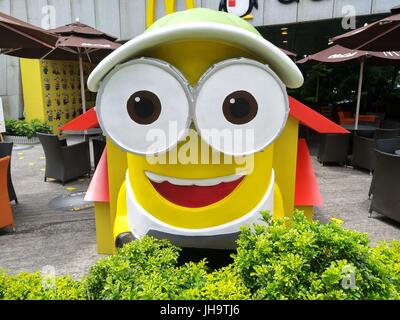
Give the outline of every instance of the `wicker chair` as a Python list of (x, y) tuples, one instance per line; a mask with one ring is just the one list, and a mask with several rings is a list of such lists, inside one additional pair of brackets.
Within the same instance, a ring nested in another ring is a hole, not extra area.
[(18, 203), (18, 201), (15, 190), (13, 185), (11, 173), (11, 160), (13, 145), (13, 143), (4, 142), (0, 142), (0, 158), (2, 158), (8, 156), (10, 157), (10, 160), (8, 168), (8, 174), (7, 178), (8, 184), (8, 192), (10, 201), (15, 201), (15, 203)]
[(354, 134), (353, 139), (352, 165), (355, 167), (361, 168), (369, 170), (371, 174), (374, 167), (374, 157), (375, 139), (368, 133), (364, 133), (360, 131)]
[(400, 222), (400, 183), (399, 185), (400, 177), (400, 156), (383, 152), (375, 149), (376, 163), (374, 177), (373, 195), (370, 208), (370, 214), (375, 211), (396, 221)]
[(96, 137), (92, 139), (93, 150), (94, 160), (94, 167), (97, 168), (97, 166), (100, 160), (103, 153), (104, 149), (106, 146), (106, 139), (103, 137)]
[[(375, 151), (377, 150), (381, 152), (390, 154), (394, 154), (396, 150), (400, 150), (400, 136), (399, 138), (389, 139), (376, 140), (375, 145)], [(370, 196), (374, 193), (375, 183), (375, 178), (376, 174), (374, 171), (374, 174), (370, 187), (368, 195), (370, 199), (372, 197)], [(376, 152), (375, 154), (375, 159), (376, 157)]]
[(381, 121), (380, 127), (383, 129), (399, 129), (400, 127), (400, 122), (391, 120), (385, 120)]
[(90, 175), (91, 170), (89, 146), (89, 142), (84, 142), (69, 146), (66, 146), (66, 141), (60, 141), (57, 136), (48, 134), (37, 134), (43, 147), (46, 159), (45, 181), (49, 178), (53, 178), (63, 183), (63, 185), (67, 182), (76, 179), (85, 175)]
[(395, 138), (399, 136), (400, 136), (400, 129), (376, 129), (374, 134), (374, 138), (377, 139), (388, 139)]
[(337, 163), (344, 165), (346, 164), (348, 151), (349, 139), (349, 134), (326, 134), (321, 137), (320, 147), (319, 145), (318, 161), (323, 165), (328, 162)]

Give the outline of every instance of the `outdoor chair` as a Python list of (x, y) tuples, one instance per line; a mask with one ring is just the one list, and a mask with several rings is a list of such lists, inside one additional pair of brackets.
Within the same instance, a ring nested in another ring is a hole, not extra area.
[(320, 146), (319, 147), (318, 160), (323, 165), (328, 162), (337, 163), (344, 165), (346, 164), (348, 151), (349, 139), (349, 134), (324, 134), (321, 138)]
[[(400, 150), (400, 137), (397, 138), (376, 140), (375, 145), (375, 151), (377, 150), (381, 152), (391, 154), (395, 154), (395, 151)], [(375, 182), (375, 178), (376, 174), (374, 171), (374, 174), (370, 187), (368, 195), (370, 199), (371, 196), (374, 192)], [(375, 154), (375, 159), (376, 157), (376, 152)]]
[(373, 195), (370, 208), (370, 214), (375, 211), (396, 221), (400, 222), (400, 183), (399, 185), (400, 177), (400, 156), (383, 152), (375, 149), (376, 161), (374, 179)]
[(63, 185), (67, 182), (76, 179), (85, 175), (90, 175), (91, 170), (89, 146), (89, 142), (84, 142), (69, 146), (67, 146), (65, 141), (60, 141), (57, 136), (49, 134), (37, 134), (43, 147), (46, 159), (45, 182), (47, 181), (47, 178), (53, 178), (63, 183)]
[(377, 139), (387, 139), (394, 138), (400, 136), (400, 129), (376, 129), (374, 134), (374, 138)]
[(349, 112), (339, 111), (338, 113), (339, 123), (342, 125), (350, 125), (354, 124), (355, 120), (352, 116), (351, 112)]
[(0, 158), (0, 229), (11, 226), (15, 229), (15, 224), (12, 210), (9, 199), (8, 190), (8, 169), (10, 161), (10, 156)]
[(4, 142), (0, 142), (0, 158), (7, 157), (5, 156), (10, 156), (10, 162), (9, 164), (7, 178), (8, 182), (8, 186), (9, 200), (11, 201), (15, 201), (15, 203), (18, 203), (18, 201), (13, 184), (12, 180), (11, 171), (11, 160), (13, 145), (13, 143)]
[(384, 129), (400, 129), (400, 122), (391, 120), (383, 120), (380, 125), (381, 128)]
[(369, 170), (371, 174), (373, 170), (375, 140), (370, 132), (364, 133), (360, 131), (354, 133), (353, 140), (352, 165), (355, 167), (361, 168)]
[[(339, 123), (342, 125), (351, 125), (355, 124), (355, 117), (351, 114), (353, 113), (349, 112), (339, 111), (338, 114), (339, 119)], [(374, 124), (379, 125), (380, 120), (379, 116), (375, 115), (359, 115), (359, 123)]]
[(104, 137), (96, 137), (92, 139), (93, 150), (94, 160), (94, 167), (97, 168), (97, 166), (100, 160), (103, 153), (104, 149), (106, 145), (106, 141)]

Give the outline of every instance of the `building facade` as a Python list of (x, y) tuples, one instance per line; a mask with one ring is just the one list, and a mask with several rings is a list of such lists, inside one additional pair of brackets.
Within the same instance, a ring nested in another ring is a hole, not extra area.
[[(154, 6), (154, 18), (158, 18), (164, 15), (169, 10), (184, 10), (187, 6), (204, 7), (218, 10), (220, 0), (125, 0), (0, 0), (0, 11), (38, 26), (47, 27), (55, 27), (67, 24), (78, 20), (115, 36), (122, 40), (128, 40), (143, 32), (150, 21), (146, 20), (152, 16), (152, 2)], [(258, 0), (258, 9), (254, 8), (251, 13), (253, 17), (249, 22), (256, 26), (267, 26), (299, 23), (320, 20), (334, 19), (354, 14), (358, 16), (384, 13), (388, 13), (392, 7), (400, 5), (400, 0)], [(23, 117), (23, 107), (19, 63), (18, 59), (1, 55), (0, 60), (0, 96), (3, 101), (5, 118), (16, 118)], [(169, 6), (175, 2), (173, 7)]]

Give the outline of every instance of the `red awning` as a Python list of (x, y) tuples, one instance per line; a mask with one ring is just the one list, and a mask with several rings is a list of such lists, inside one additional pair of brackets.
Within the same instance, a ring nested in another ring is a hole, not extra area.
[(298, 144), (297, 165), (295, 188), (295, 206), (318, 206), (323, 204), (323, 199), (320, 193), (318, 184), (313, 167), (309, 152), (306, 141), (304, 139), (300, 139)]
[(108, 175), (107, 154), (106, 149), (105, 149), (99, 162), (96, 170), (88, 189), (85, 197), (85, 201), (100, 202), (110, 202), (109, 191)]
[(308, 107), (299, 101), (289, 96), (290, 115), (295, 118), (301, 123), (306, 126), (320, 133), (326, 134), (331, 133), (346, 134), (350, 133), (350, 132), (317, 112)]
[(94, 128), (98, 128), (99, 126), (99, 122), (97, 116), (97, 114), (95, 108), (91, 109), (85, 113), (75, 118), (74, 119), (58, 129), (61, 131), (81, 131), (88, 130)]

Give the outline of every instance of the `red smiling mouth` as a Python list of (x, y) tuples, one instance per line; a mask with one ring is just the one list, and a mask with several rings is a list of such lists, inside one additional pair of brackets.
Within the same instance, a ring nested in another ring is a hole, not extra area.
[[(199, 180), (186, 180), (163, 177), (150, 173), (146, 173), (155, 190), (163, 197), (167, 200), (177, 205), (190, 208), (201, 208), (215, 203), (223, 199), (232, 193), (245, 177), (243, 175), (235, 176), (235, 175), (223, 178)], [(223, 182), (226, 180), (233, 180), (231, 181)]]

